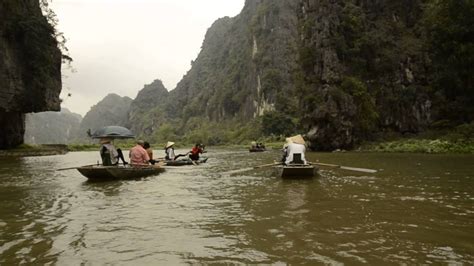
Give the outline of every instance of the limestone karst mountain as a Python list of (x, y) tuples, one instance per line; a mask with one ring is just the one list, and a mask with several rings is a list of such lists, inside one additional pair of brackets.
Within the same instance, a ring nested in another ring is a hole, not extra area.
[(92, 133), (96, 130), (102, 127), (112, 125), (122, 126), (126, 126), (127, 122), (128, 113), (130, 109), (130, 105), (132, 101), (132, 99), (128, 97), (122, 97), (116, 94), (109, 94), (103, 99), (95, 105), (91, 107), (90, 111), (83, 118), (79, 128), (78, 139), (82, 141), (89, 140), (87, 133), (90, 129)]
[[(248, 0), (239, 16), (220, 18), (208, 29), (201, 51), (189, 70), (174, 90), (147, 99), (152, 105), (142, 108), (137, 102), (129, 124), (143, 134), (156, 136), (161, 125), (173, 124), (172, 134), (182, 134), (210, 124), (199, 137), (207, 137), (229, 125), (251, 125), (251, 129), (267, 135), (307, 134), (311, 148), (322, 150), (341, 148), (352, 148), (361, 141), (371, 139), (384, 132), (416, 134), (432, 126), (467, 124), (473, 119), (472, 66), (473, 60), (472, 35), (473, 27), (470, 19), (474, 12), (470, 1), (390, 0), (379, 1), (335, 0)], [(223, 133), (219, 132), (214, 137), (222, 138)]]
[(79, 132), (79, 127), (82, 120), (82, 116), (71, 112), (67, 108), (62, 108), (60, 112), (50, 112), (32, 113), (26, 115), (25, 130), (24, 142), (28, 144), (66, 144), (73, 143), (76, 139)]
[(23, 143), (23, 137), (25, 128), (25, 113), (60, 110), (60, 101), (59, 96), (61, 89), (61, 63), (62, 55), (59, 48), (54, 27), (48, 23), (47, 19), (42, 13), (39, 0), (26, 0), (22, 1), (10, 0), (1, 0), (0, 5), (0, 149), (13, 147)]
[(167, 120), (166, 111), (164, 107), (168, 100), (169, 93), (164, 86), (161, 80), (154, 80), (151, 84), (145, 85), (143, 89), (138, 94), (131, 104), (128, 116), (128, 125), (133, 132), (138, 132), (144, 135), (148, 135), (152, 133), (157, 125), (161, 125)]

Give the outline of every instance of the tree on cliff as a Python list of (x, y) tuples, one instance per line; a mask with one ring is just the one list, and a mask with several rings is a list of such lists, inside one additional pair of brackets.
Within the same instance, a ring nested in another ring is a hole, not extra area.
[(434, 0), (427, 6), (425, 23), (428, 35), (428, 44), (432, 56), (434, 71), (434, 85), (437, 95), (437, 103), (439, 105), (439, 118), (444, 118), (456, 123), (464, 123), (474, 120), (474, 68), (474, 1), (470, 0)]

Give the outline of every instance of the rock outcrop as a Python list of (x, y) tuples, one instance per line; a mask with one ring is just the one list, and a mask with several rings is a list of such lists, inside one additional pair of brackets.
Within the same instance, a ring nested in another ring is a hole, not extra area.
[(82, 120), (82, 116), (78, 114), (70, 112), (67, 108), (62, 108), (60, 112), (45, 112), (26, 114), (24, 142), (28, 144), (68, 144), (74, 142), (79, 132), (79, 127)]
[(11, 0), (1, 0), (0, 5), (0, 138), (0, 149), (13, 147), (23, 143), (23, 138), (25, 127), (25, 113), (47, 111), (59, 111), (60, 107), (59, 95), (61, 90), (61, 62), (62, 56), (54, 35), (54, 29), (43, 15), (38, 0), (25, 0), (21, 1)]
[[(371, 139), (385, 132), (408, 133), (415, 134), (427, 128), (434, 119), (441, 120), (440, 112), (433, 103), (437, 100), (445, 105), (444, 114), (448, 110), (456, 110), (456, 100), (465, 106), (472, 97), (467, 91), (473, 79), (466, 74), (472, 66), (468, 58), (455, 66), (462, 66), (460, 78), (445, 69), (449, 79), (441, 76), (438, 80), (444, 88), (435, 88), (432, 78), (437, 73), (433, 69), (433, 59), (427, 48), (438, 46), (427, 42), (425, 21), (431, 1), (415, 0), (247, 0), (241, 13), (233, 18), (226, 17), (218, 20), (208, 29), (201, 51), (188, 72), (167, 97), (167, 102), (163, 103), (164, 95), (156, 96), (157, 111), (142, 113), (155, 126), (134, 125), (135, 121), (130, 121), (135, 128), (150, 134), (156, 129), (157, 122), (166, 119), (174, 122), (179, 132), (188, 124), (232, 121), (244, 124), (252, 120), (265, 121), (270, 125), (283, 123), (275, 133), (263, 123), (264, 134), (286, 135), (298, 133), (306, 134), (311, 148), (319, 150), (350, 149), (362, 141)], [(457, 37), (456, 42), (447, 42), (449, 47), (463, 41), (467, 43), (460, 51), (468, 57), (471, 45), (468, 38), (470, 15), (467, 10), (461, 20), (437, 32), (434, 37), (448, 33)], [(455, 53), (446, 63), (460, 61)], [(453, 93), (449, 90), (455, 84), (468, 84), (457, 88)], [(441, 10), (449, 16), (457, 12), (447, 10)], [(464, 29), (452, 33), (451, 28)], [(464, 95), (456, 95), (455, 91), (461, 91)], [(460, 7), (453, 2), (454, 8)]]
[(128, 115), (128, 126), (133, 132), (137, 132), (141, 135), (150, 135), (157, 128), (168, 118), (166, 109), (169, 93), (163, 84), (161, 80), (154, 80), (151, 84), (145, 85), (143, 89), (137, 94), (137, 96), (130, 105), (130, 109)]
[(116, 94), (109, 94), (97, 104), (91, 107), (90, 111), (85, 115), (80, 125), (78, 136), (79, 140), (89, 140), (87, 133), (90, 130), (92, 134), (94, 131), (103, 127), (112, 125), (121, 126), (127, 126), (128, 116), (132, 99), (128, 97), (122, 97)]
[(416, 133), (425, 128), (431, 120), (431, 102), (428, 94), (427, 55), (422, 49), (422, 39), (418, 31), (422, 12), (422, 1), (362, 1), (302, 0), (298, 11), (301, 28), (301, 47), (302, 65), (305, 75), (305, 83), (311, 94), (319, 100), (303, 100), (306, 110), (317, 109), (305, 114), (305, 122), (310, 129), (308, 136), (314, 148), (326, 150), (337, 148), (350, 148), (359, 140), (369, 138), (374, 132), (388, 130)]

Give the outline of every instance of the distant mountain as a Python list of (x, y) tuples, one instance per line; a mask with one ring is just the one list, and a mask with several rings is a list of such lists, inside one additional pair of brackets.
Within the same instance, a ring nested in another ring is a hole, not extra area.
[(85, 115), (80, 125), (78, 137), (81, 140), (88, 140), (87, 132), (89, 129), (93, 132), (98, 129), (102, 127), (111, 125), (126, 126), (128, 119), (128, 113), (130, 109), (130, 105), (132, 101), (132, 99), (128, 97), (122, 97), (116, 94), (108, 94), (105, 98), (95, 105), (91, 107), (90, 111)]
[(24, 139), (25, 143), (30, 144), (67, 144), (72, 142), (76, 138), (82, 118), (82, 116), (78, 114), (70, 112), (68, 109), (64, 108), (59, 112), (46, 112), (26, 114), (25, 132)]
[(141, 133), (143, 135), (149, 135), (168, 118), (165, 115), (165, 104), (168, 100), (169, 93), (163, 84), (161, 80), (154, 80), (151, 84), (145, 85), (143, 89), (138, 94), (131, 104), (128, 116), (128, 125), (133, 132)]

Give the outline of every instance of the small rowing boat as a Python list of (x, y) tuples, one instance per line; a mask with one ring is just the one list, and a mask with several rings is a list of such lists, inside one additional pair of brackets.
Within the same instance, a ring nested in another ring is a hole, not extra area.
[(91, 165), (93, 166), (88, 166), (76, 167), (79, 172), (90, 180), (102, 180), (125, 179), (135, 179), (155, 175), (165, 171), (165, 169), (157, 165), (153, 166), (132, 166), (128, 165), (124, 166), (113, 166)]
[(189, 158), (181, 159), (172, 161), (172, 160), (165, 161), (165, 165), (168, 166), (179, 166), (190, 165), (194, 165), (203, 163), (207, 162), (208, 158), (206, 157), (202, 157), (198, 160), (194, 161)]
[(249, 148), (249, 152), (263, 152), (267, 150), (264, 148)]
[(282, 177), (283, 178), (308, 178), (313, 177), (317, 174), (318, 168), (312, 165), (296, 164), (292, 164), (288, 165), (284, 165), (276, 166), (275, 168), (277, 171), (278, 176)]

